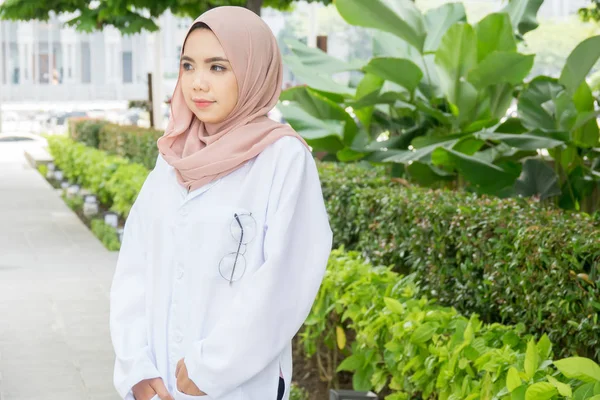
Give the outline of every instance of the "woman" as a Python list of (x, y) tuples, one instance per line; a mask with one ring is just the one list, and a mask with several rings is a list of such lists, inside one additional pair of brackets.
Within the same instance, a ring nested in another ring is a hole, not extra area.
[(307, 317), (321, 282), (331, 247), (332, 238), (315, 163), (303, 139), (289, 127), (267, 119), (266, 115), (276, 104), (281, 90), (282, 64), (276, 41), (267, 25), (249, 10), (238, 7), (220, 7), (207, 12), (196, 20), (184, 41), (179, 77), (172, 100), (171, 118), (165, 134), (158, 140), (159, 157), (130, 212), (111, 290), (111, 335), (116, 355), (114, 381), (119, 394), (126, 399), (146, 400), (153, 399), (253, 400), (288, 399), (292, 373), (291, 340)]

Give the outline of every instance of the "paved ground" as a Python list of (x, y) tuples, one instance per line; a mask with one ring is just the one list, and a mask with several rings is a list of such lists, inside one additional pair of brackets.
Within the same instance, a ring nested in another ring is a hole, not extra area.
[(46, 181), (26, 163), (23, 153), (24, 143), (0, 143), (0, 400), (118, 400), (112, 385), (113, 356), (108, 327), (108, 293), (117, 254), (108, 252), (66, 206)]

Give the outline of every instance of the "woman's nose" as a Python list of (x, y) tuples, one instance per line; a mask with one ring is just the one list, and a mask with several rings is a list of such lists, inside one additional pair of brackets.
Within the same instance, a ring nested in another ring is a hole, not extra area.
[(193, 89), (199, 91), (208, 91), (209, 86), (204, 74), (200, 73), (195, 76), (193, 83)]

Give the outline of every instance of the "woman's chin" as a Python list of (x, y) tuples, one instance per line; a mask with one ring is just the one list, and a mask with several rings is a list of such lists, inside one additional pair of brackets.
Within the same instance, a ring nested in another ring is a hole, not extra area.
[(198, 111), (194, 111), (194, 113), (199, 120), (205, 123), (210, 124), (217, 124), (223, 121), (226, 118), (222, 118), (219, 116), (214, 115), (214, 113), (204, 112)]

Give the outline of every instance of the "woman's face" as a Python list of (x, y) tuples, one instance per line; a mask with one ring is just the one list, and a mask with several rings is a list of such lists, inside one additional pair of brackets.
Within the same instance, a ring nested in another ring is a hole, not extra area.
[(206, 123), (215, 124), (224, 121), (234, 108), (238, 100), (238, 84), (230, 64), (225, 55), (224, 51), (217, 38), (211, 30), (205, 29), (196, 29), (188, 35), (181, 61), (180, 82), (186, 104), (198, 119)]

